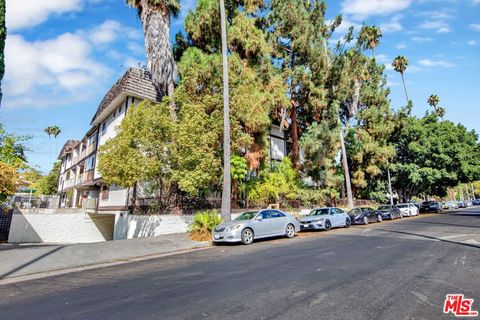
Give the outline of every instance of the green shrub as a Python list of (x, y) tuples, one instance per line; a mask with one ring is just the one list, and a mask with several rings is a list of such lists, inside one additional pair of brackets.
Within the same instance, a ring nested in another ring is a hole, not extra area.
[(223, 222), (222, 218), (218, 214), (215, 210), (211, 210), (207, 211), (203, 211), (198, 213), (194, 215), (193, 221), (188, 230), (191, 232), (191, 238), (195, 240), (209, 240), (211, 237), (211, 233), (215, 228), (219, 224)]

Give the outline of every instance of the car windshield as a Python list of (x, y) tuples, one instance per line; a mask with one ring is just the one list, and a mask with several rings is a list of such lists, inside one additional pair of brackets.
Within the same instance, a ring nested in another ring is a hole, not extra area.
[(309, 216), (324, 215), (325, 215), (329, 213), (329, 209), (327, 208), (321, 208), (323, 209), (318, 209), (312, 210), (309, 214)]
[(259, 211), (248, 211), (250, 212), (245, 212), (243, 213), (239, 216), (234, 219), (236, 221), (249, 220), (253, 219), (258, 212)]
[(408, 208), (408, 204), (400, 204), (396, 206), (399, 208)]
[(380, 210), (390, 210), (391, 208), (391, 206), (381, 206), (377, 209)]
[(430, 201), (428, 202), (424, 202), (423, 205), (434, 205), (437, 203), (435, 202)]
[(350, 216), (351, 215), (358, 215), (362, 213), (362, 209), (360, 208), (355, 208), (349, 211)]

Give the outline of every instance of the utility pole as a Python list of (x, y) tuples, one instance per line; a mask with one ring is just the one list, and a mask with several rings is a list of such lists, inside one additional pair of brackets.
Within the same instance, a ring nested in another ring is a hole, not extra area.
[(340, 126), (340, 136), (341, 142), (342, 156), (344, 167), (345, 176), (345, 180), (347, 192), (347, 199), (348, 203), (347, 205), (349, 209), (353, 208), (354, 207), (353, 196), (351, 185), (350, 175), (348, 166), (346, 150), (344, 141), (343, 130), (341, 124)]
[[(393, 205), (394, 205), (393, 196), (391, 181), (391, 177), (390, 173), (389, 164), (387, 169), (388, 181), (389, 186), (390, 200), (390, 204)], [(404, 200), (400, 200), (398, 201), (402, 201)]]
[(223, 96), (224, 118), (224, 157), (223, 184), (222, 201), (221, 214), (225, 222), (231, 221), (231, 185), (230, 162), (230, 142), (229, 101), (229, 88), (228, 69), (227, 42), (226, 21), (226, 17), (224, 0), (220, 0), (221, 35), (222, 41), (222, 53), (223, 75)]

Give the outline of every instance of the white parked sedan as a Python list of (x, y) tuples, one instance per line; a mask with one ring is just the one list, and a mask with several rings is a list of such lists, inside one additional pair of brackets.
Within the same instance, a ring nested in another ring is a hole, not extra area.
[(277, 236), (285, 236), (292, 239), (300, 229), (299, 222), (293, 216), (279, 210), (265, 209), (266, 210), (244, 212), (232, 221), (218, 225), (213, 232), (212, 237), (213, 242), (241, 242), (246, 245), (251, 244), (256, 239)]
[(419, 210), (414, 204), (408, 203), (404, 203), (402, 204), (397, 204), (398, 209), (399, 208), (401, 212), (403, 217), (407, 217), (419, 215)]
[(350, 227), (351, 221), (349, 215), (342, 210), (338, 208), (318, 208), (313, 210), (306, 216), (300, 219), (300, 224), (301, 230), (315, 230), (320, 229), (325, 230), (329, 230), (336, 227)]

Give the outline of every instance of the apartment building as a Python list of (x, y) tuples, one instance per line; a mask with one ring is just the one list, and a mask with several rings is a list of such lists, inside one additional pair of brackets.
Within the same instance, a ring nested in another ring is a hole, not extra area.
[[(107, 93), (98, 107), (96, 112), (91, 121), (91, 128), (81, 140), (68, 140), (63, 147), (59, 155), (59, 159), (62, 163), (58, 188), (58, 193), (61, 197), (60, 207), (84, 208), (92, 212), (105, 213), (115, 213), (127, 211), (132, 195), (133, 190), (113, 185), (105, 184), (97, 169), (98, 161), (96, 156), (98, 148), (108, 140), (116, 135), (116, 130), (125, 116), (128, 109), (137, 105), (144, 100), (149, 100), (153, 102), (158, 102), (162, 99), (151, 80), (150, 74), (142, 69), (131, 67), (127, 71)], [(270, 160), (275, 161), (281, 161), (287, 154), (287, 141), (285, 131), (278, 126), (272, 124), (270, 138)]]

